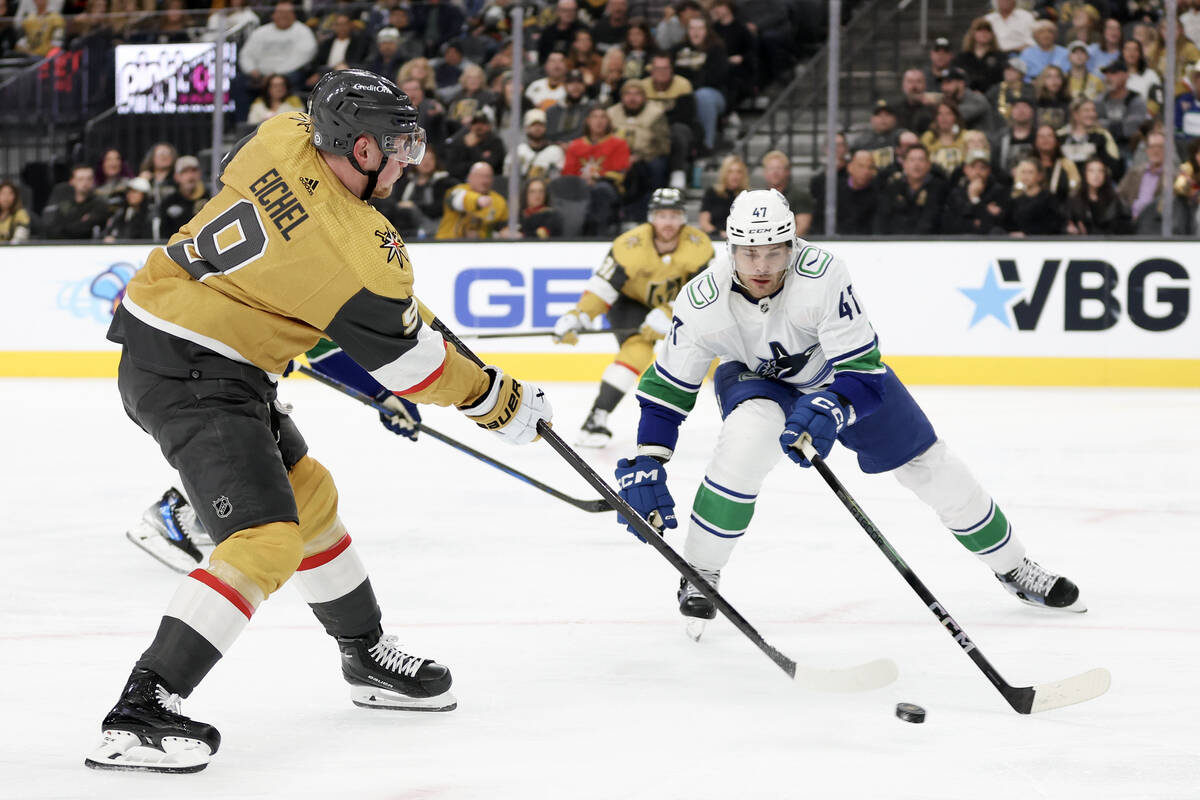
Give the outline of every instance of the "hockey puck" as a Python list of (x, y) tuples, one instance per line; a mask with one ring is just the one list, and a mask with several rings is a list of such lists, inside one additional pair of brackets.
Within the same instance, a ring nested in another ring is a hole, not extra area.
[(926, 710), (920, 706), (911, 703), (901, 702), (896, 705), (895, 713), (898, 718), (904, 721), (917, 724), (925, 722)]

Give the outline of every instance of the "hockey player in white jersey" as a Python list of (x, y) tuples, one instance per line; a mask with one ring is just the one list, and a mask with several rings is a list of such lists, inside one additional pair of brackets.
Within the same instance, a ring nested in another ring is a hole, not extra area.
[[(713, 383), (724, 423), (692, 505), (683, 557), (715, 587), (736, 543), (748, 529), (763, 480), (783, 454), (804, 467), (812, 466), (793, 445), (807, 432), (821, 457), (826, 457), (837, 440), (854, 452), (864, 473), (890, 472), (935, 511), (959, 542), (990, 568), (1004, 588), (1028, 604), (1076, 612), (1086, 611), (1075, 584), (1030, 560), (1002, 510), (937, 434), (919, 406), (880, 356), (878, 341), (844, 264), (830, 252), (794, 237), (794, 214), (776, 190), (743, 191), (734, 201), (727, 222), (727, 256), (688, 283), (677, 297), (671, 328), (652, 366), (642, 375), (637, 392), (641, 408), (636, 458), (619, 460), (616, 472), (621, 496), (644, 517), (668, 529), (678, 527), (664, 469), (676, 446), (680, 424), (693, 407), (702, 381), (714, 357), (720, 359)], [(683, 579), (678, 594), (681, 614), (694, 620), (688, 631), (698, 637), (695, 621), (713, 618), (715, 606)]]

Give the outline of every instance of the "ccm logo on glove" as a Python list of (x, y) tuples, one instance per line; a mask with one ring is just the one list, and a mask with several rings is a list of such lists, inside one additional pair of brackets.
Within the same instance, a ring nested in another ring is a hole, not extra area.
[(659, 481), (659, 470), (656, 469), (648, 471), (643, 471), (639, 470), (634, 473), (630, 473), (619, 477), (618, 482), (621, 488), (628, 488), (644, 481)]

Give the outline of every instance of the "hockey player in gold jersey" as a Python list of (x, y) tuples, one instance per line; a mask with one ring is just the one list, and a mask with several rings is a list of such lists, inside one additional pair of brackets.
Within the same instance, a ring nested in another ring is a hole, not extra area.
[(625, 332), (617, 334), (620, 348), (613, 363), (603, 372), (599, 392), (576, 442), (579, 446), (602, 447), (612, 438), (607, 424), (608, 416), (653, 360), (655, 343), (669, 333), (674, 299), (683, 285), (708, 265), (715, 255), (709, 236), (688, 224), (680, 190), (665, 188), (654, 191), (649, 206), (649, 221), (617, 237), (574, 308), (558, 319), (553, 333), (554, 341), (574, 345), (578, 340), (578, 333), (606, 312), (610, 328)]
[(455, 708), (449, 669), (429, 659), (408, 655), (381, 628), (381, 614), (365, 570), (338, 514), (337, 493), (330, 473), (311, 456), (285, 405), (276, 401), (276, 380), (292, 359), (328, 337), (389, 390), (412, 402), (452, 405), (511, 444), (535, 440), (537, 422), (551, 419), (550, 405), (539, 389), (460, 356), (429, 323), (433, 318), (412, 293), (413, 270), (403, 241), (367, 200), (388, 194), (406, 164), (420, 162), (426, 142), (409, 98), (390, 81), (365, 71), (347, 70), (327, 74), (312, 91), (309, 112), (275, 116), (239, 145), (224, 162), (221, 190), (132, 278), (108, 336), (123, 346), (117, 383), (128, 415), (154, 438), (179, 475), (201, 521), (217, 543), (207, 567), (188, 574), (171, 601), (151, 645), (138, 660), (117, 704), (102, 721), (103, 742), (84, 759), (88, 767), (189, 773), (204, 768), (221, 741), (215, 727), (183, 717), (179, 707), (236, 639), (262, 601), (292, 578), (324, 628), (336, 641), (355, 705), (441, 712)]

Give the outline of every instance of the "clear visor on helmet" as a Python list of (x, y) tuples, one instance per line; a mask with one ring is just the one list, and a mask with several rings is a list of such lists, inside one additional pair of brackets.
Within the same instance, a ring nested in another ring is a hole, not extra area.
[(382, 141), (382, 149), (387, 159), (395, 158), (404, 163), (417, 164), (422, 161), (426, 147), (426, 136), (423, 128), (417, 127), (414, 131), (384, 135)]
[(791, 241), (768, 244), (756, 245), (734, 244), (730, 246), (733, 263), (736, 271), (751, 276), (766, 276), (781, 273), (787, 270), (791, 262), (793, 247)]

